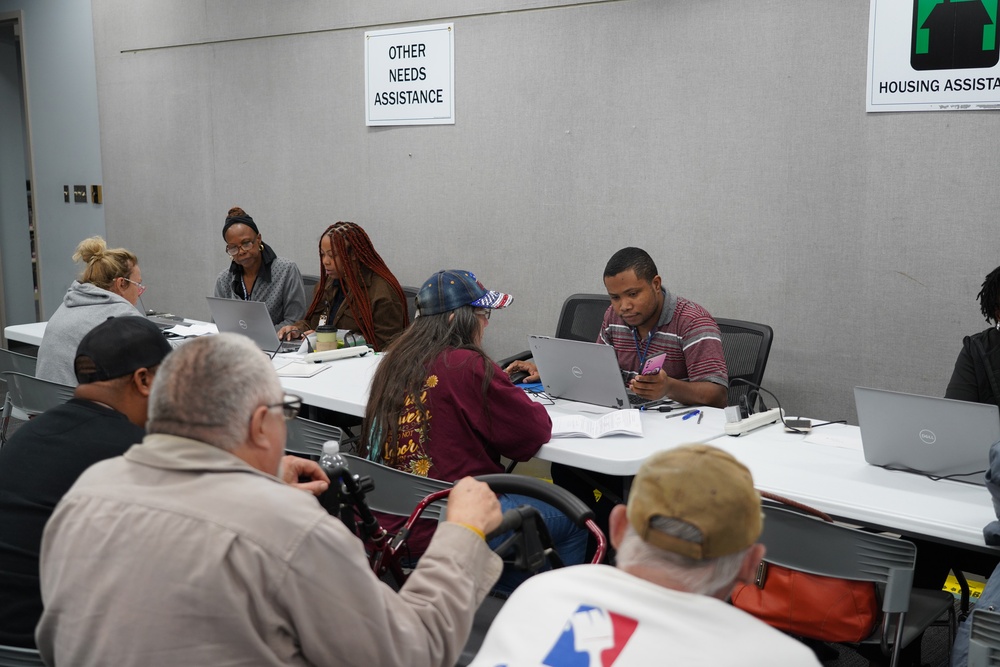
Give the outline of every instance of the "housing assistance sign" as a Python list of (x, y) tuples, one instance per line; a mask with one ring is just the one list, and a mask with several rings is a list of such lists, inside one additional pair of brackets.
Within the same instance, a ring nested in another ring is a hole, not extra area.
[(866, 108), (868, 112), (1000, 109), (1000, 36), (997, 29), (999, 0), (871, 0)]

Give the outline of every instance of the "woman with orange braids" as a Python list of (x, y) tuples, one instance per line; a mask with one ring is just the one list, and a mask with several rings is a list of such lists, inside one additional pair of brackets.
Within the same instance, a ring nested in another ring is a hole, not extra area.
[(278, 333), (282, 339), (295, 339), (325, 324), (363, 335), (365, 341), (377, 351), (383, 350), (408, 324), (408, 311), (401, 286), (374, 248), (368, 235), (361, 227), (352, 222), (337, 222), (326, 229), (320, 239), (319, 248), (322, 269), (321, 276), (304, 319), (280, 329)]

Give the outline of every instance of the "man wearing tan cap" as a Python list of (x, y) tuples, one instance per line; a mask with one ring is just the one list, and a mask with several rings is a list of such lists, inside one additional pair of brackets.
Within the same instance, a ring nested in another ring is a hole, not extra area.
[(732, 666), (819, 665), (811, 649), (725, 602), (736, 581), (750, 582), (765, 550), (757, 541), (762, 529), (761, 505), (749, 471), (727, 452), (705, 445), (692, 445), (652, 455), (635, 476), (627, 506), (617, 505), (610, 517), (610, 540), (617, 550), (617, 566), (579, 565), (534, 576), (515, 591), (495, 620), (472, 666), (526, 665), (619, 667), (651, 664)]

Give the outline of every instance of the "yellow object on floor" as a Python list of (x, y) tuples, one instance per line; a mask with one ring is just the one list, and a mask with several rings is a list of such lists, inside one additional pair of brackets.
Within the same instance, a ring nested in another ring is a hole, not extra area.
[[(957, 597), (961, 596), (961, 589), (957, 580), (951, 573), (949, 575), (942, 590), (951, 593)], [(968, 579), (968, 584), (970, 591), (971, 600), (975, 601), (979, 598), (984, 588), (985, 584), (979, 581)]]

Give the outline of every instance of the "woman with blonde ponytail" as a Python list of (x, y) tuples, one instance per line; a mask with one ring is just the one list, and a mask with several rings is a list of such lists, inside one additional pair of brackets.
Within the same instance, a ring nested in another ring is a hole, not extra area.
[(73, 367), (79, 341), (93, 328), (110, 317), (143, 315), (136, 307), (139, 297), (145, 289), (136, 254), (122, 248), (108, 249), (104, 239), (98, 235), (80, 242), (72, 259), (85, 265), (79, 279), (73, 282), (64, 297), (63, 302), (49, 320), (38, 352), (37, 377), (72, 386), (78, 385)]

